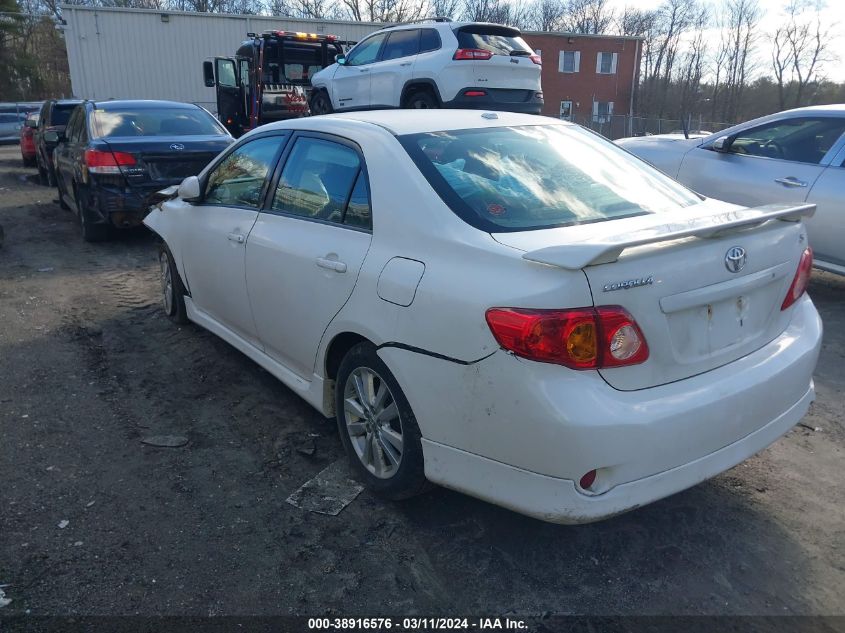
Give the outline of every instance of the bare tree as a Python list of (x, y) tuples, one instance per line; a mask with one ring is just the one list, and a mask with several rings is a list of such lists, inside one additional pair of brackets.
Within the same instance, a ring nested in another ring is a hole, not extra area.
[(721, 83), (714, 87), (714, 104), (716, 100), (716, 92), (720, 93), (720, 110), (723, 120), (736, 121), (742, 106), (743, 94), (751, 71), (754, 48), (757, 40), (759, 22), (761, 13), (757, 0), (726, 0), (723, 8), (722, 35), (719, 52), (717, 58), (721, 65)]
[(520, 1), (498, 0), (464, 0), (461, 18), (468, 21), (490, 22), (519, 27), (523, 27), (530, 23), (529, 16), (529, 7)]
[(607, 0), (566, 0), (565, 11), (562, 22), (563, 30), (574, 33), (601, 34), (609, 32), (614, 22), (614, 12)]
[(562, 25), (567, 10), (564, 0), (536, 0), (528, 7), (528, 24), (531, 29), (544, 32), (562, 30)]
[(797, 0), (793, 0), (787, 8), (789, 16), (789, 27), (786, 32), (786, 38), (789, 48), (796, 87), (794, 106), (802, 105), (807, 86), (816, 79), (822, 64), (829, 59), (830, 25), (823, 28), (819, 4), (815, 6), (814, 16), (806, 18), (806, 5)]
[(791, 77), (793, 67), (792, 48), (790, 45), (791, 36), (789, 32), (793, 27), (790, 23), (783, 26), (778, 27), (772, 37), (772, 67), (778, 90), (779, 108), (782, 110), (786, 109), (786, 94)]

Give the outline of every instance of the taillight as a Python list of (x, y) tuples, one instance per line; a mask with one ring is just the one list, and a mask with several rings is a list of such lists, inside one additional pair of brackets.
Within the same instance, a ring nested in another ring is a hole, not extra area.
[(497, 342), (504, 348), (519, 356), (541, 362), (560, 364), (573, 369), (596, 369), (639, 364), (647, 360), (649, 354), (647, 344), (641, 331), (631, 315), (622, 306), (601, 306), (563, 310), (504, 308), (491, 308), (486, 313), (486, 320)]
[(531, 61), (537, 65), (541, 65), (542, 64), (540, 55), (535, 54), (530, 56)]
[(489, 60), (493, 55), (491, 51), (480, 49), (461, 49), (457, 49), (453, 56), (453, 60)]
[(136, 160), (131, 154), (123, 152), (100, 151), (100, 150), (89, 149), (85, 151), (84, 160), (89, 172), (97, 174), (121, 174), (121, 167), (136, 166)]
[(796, 302), (806, 291), (810, 278), (813, 260), (813, 253), (812, 248), (807, 247), (802, 254), (796, 273), (791, 284), (788, 292), (782, 303), (781, 310), (785, 310)]
[(469, 97), (479, 97), (486, 96), (486, 91), (482, 90), (468, 90), (464, 92), (464, 96)]

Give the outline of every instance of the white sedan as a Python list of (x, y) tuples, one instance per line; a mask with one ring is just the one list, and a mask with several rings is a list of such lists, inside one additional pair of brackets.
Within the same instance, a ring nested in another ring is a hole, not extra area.
[(812, 377), (820, 346), (821, 321), (805, 291), (812, 259), (802, 218), (812, 213), (812, 205), (778, 205), (749, 209), (701, 198), (598, 136), (572, 124), (528, 115), (426, 110), (365, 112), (307, 118), (259, 127), (244, 137), (150, 212), (144, 223), (159, 235), (164, 307), (169, 316), (206, 327), (257, 362), (326, 416), (334, 416), (354, 468), (369, 487), (393, 499), (416, 494), (431, 481), (547, 521), (570, 523), (597, 520), (649, 503), (716, 475), (768, 446), (802, 418), (814, 397)]
[(794, 203), (807, 202), (817, 204), (817, 212), (807, 223), (810, 244), (814, 249), (815, 267), (845, 275), (845, 112), (845, 104), (795, 109), (763, 117), (702, 138), (685, 139), (681, 134), (621, 139), (616, 143), (649, 162), (688, 187), (706, 196), (742, 205), (751, 206), (780, 202)]

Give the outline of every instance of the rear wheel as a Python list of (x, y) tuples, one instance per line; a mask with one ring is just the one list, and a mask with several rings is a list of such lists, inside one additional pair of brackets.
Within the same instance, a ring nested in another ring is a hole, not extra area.
[(162, 241), (159, 246), (160, 279), (164, 312), (174, 321), (183, 325), (188, 322), (184, 298), (186, 293), (177, 269), (174, 263), (170, 251)]
[(70, 210), (70, 208), (67, 204), (64, 199), (64, 190), (61, 179), (57, 177), (56, 187), (58, 198), (58, 203), (61, 209), (66, 210)]
[(79, 190), (76, 186), (74, 189), (75, 193), (74, 197), (78, 211), (83, 239), (88, 242), (101, 242), (109, 239), (111, 232), (110, 227), (106, 224), (97, 224), (92, 221), (92, 213), (88, 210), (87, 205), (83, 197), (79, 194)]
[(342, 441), (353, 468), (372, 491), (392, 499), (404, 499), (425, 491), (429, 487), (425, 475), (420, 431), (409, 403), (393, 375), (377, 354), (374, 346), (369, 343), (361, 343), (350, 350), (341, 362), (336, 387), (336, 403), (337, 421)]
[(413, 93), (407, 100), (405, 107), (409, 109), (436, 109), (440, 107), (437, 100), (430, 90), (426, 89), (421, 89)]
[(39, 184), (43, 186), (48, 186), (48, 173), (46, 169), (42, 166), (41, 161), (36, 160), (36, 164), (38, 171), (38, 176)]
[(312, 98), (310, 106), (311, 114), (315, 116), (333, 113), (333, 108), (331, 102), (328, 96), (324, 91), (321, 90), (316, 92)]

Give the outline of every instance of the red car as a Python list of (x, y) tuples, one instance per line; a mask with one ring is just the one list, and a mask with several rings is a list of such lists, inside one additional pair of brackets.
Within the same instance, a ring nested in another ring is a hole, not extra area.
[(22, 160), (24, 166), (31, 167), (36, 165), (36, 150), (34, 136), (35, 128), (37, 127), (39, 116), (38, 112), (28, 113), (20, 132), (20, 145)]

